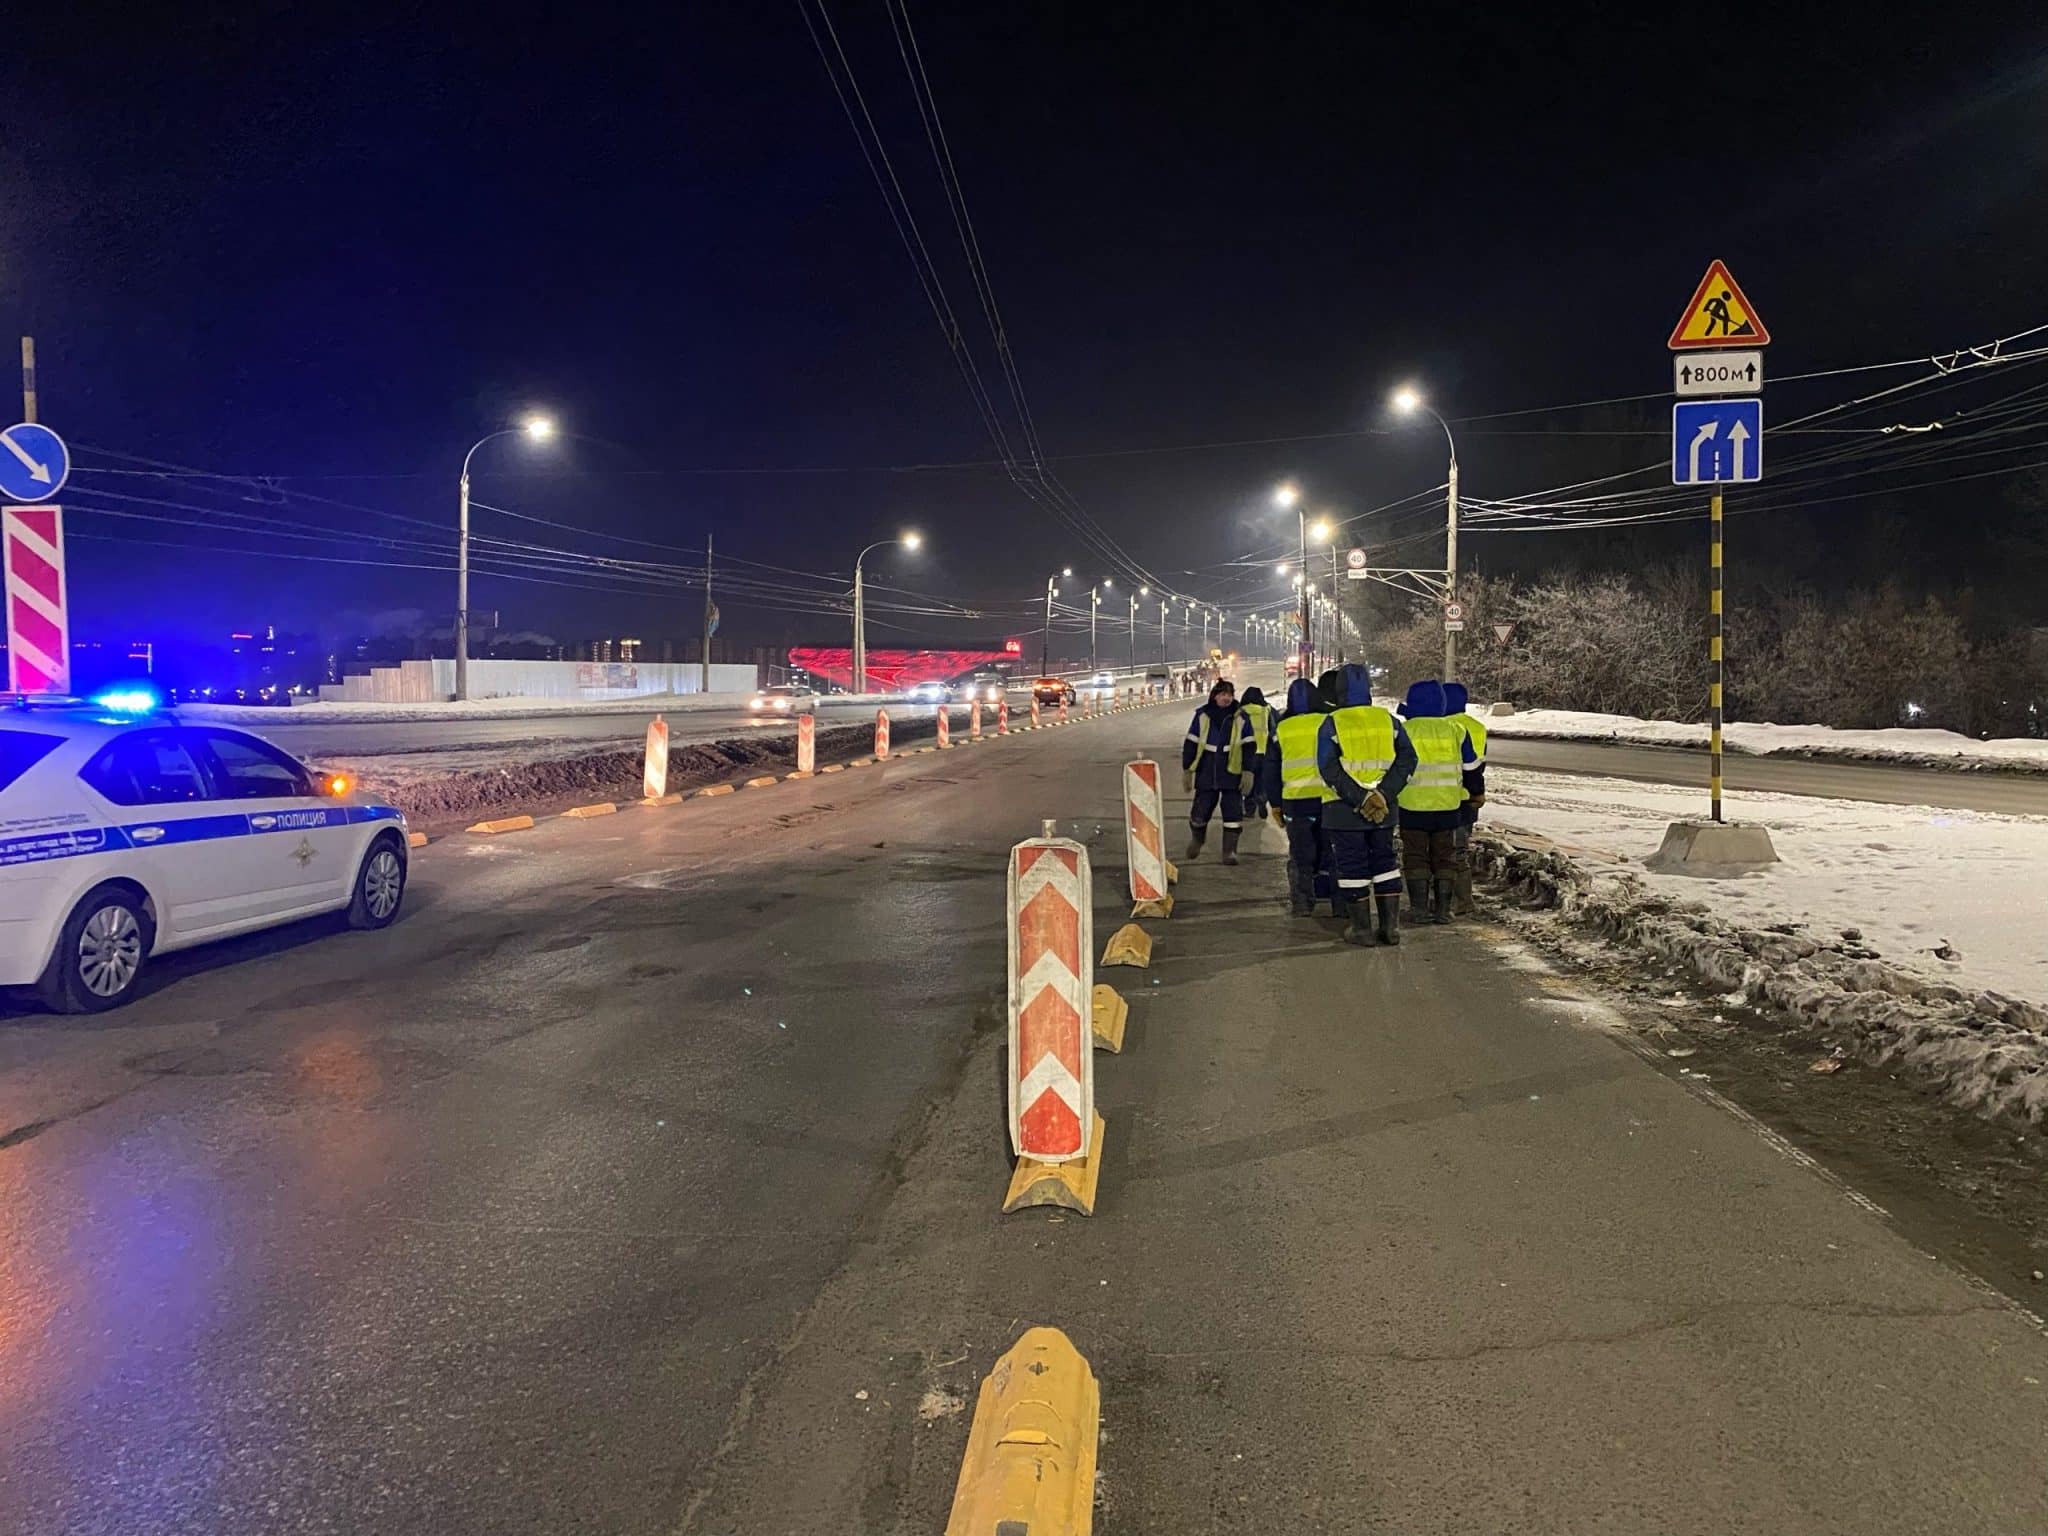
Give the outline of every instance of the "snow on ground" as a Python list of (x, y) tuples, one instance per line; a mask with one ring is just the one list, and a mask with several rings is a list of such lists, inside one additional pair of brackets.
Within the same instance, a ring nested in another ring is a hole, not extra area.
[(1703, 791), (1604, 779), (1490, 768), (1485, 823), (1540, 833), (1591, 869), (1625, 866), (1651, 890), (1676, 899), (1704, 901), (1713, 915), (1751, 929), (1796, 921), (1814, 938), (1837, 939), (1850, 928), (1885, 961), (1923, 977), (2048, 1003), (2048, 952), (2038, 878), (2048, 867), (2048, 819), (1799, 796), (1742, 793), (1726, 802), (1729, 818), (1768, 827), (1782, 862), (1753, 876), (1713, 880), (1647, 871), (1642, 862), (1657, 850), (1668, 822), (1706, 814)]
[(511, 697), (410, 704), (308, 700), (285, 707), (195, 703), (181, 703), (175, 706), (180, 719), (199, 720), (209, 719), (259, 730), (263, 724), (324, 722), (391, 723), (539, 718), (563, 714), (643, 714), (742, 708), (750, 694), (649, 694), (609, 700), (526, 697)]
[[(1782, 725), (1754, 722), (1730, 722), (1723, 727), (1726, 750), (1759, 756), (1780, 755), (1907, 762), (1945, 767), (1980, 767), (2048, 773), (2048, 739), (2008, 738), (1981, 741), (1946, 730), (1898, 728), (1846, 731), (1819, 725)], [(1490, 735), (1624, 742), (1648, 745), (1704, 747), (1708, 740), (1708, 726), (1586, 711), (1531, 709), (1510, 715), (1484, 717)]]

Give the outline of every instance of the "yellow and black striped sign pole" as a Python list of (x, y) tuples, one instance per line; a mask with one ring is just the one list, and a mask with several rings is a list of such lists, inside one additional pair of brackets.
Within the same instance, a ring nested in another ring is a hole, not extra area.
[(1711, 818), (1717, 824), (1723, 821), (1722, 802), (1724, 673), (1723, 495), (1716, 490), (1710, 500), (1711, 551), (1710, 560), (1710, 781)]

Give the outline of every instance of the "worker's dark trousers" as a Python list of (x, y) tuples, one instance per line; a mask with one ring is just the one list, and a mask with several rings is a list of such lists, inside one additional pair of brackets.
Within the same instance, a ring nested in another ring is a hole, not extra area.
[(1402, 877), (1395, 855), (1393, 828), (1384, 825), (1359, 828), (1325, 826), (1325, 835), (1329, 844), (1340, 897), (1347, 902), (1359, 900), (1370, 894), (1396, 894)]
[(1238, 779), (1233, 775), (1228, 787), (1221, 789), (1199, 784), (1195, 791), (1189, 820), (1191, 828), (1199, 832), (1206, 829), (1220, 802), (1222, 814), (1222, 824), (1227, 831), (1242, 828), (1244, 813), (1244, 803)]
[(1415, 879), (1453, 876), (1459, 867), (1458, 828), (1426, 829), (1404, 825), (1401, 829), (1401, 867), (1408, 878)]
[(1297, 813), (1283, 808), (1283, 817), (1289, 845), (1289, 862), (1290, 894), (1311, 905), (1316, 898), (1316, 877), (1326, 858), (1325, 841), (1318, 812)]

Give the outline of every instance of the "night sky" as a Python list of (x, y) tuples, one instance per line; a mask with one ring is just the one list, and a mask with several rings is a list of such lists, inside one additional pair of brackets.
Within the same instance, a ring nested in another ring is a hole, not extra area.
[[(74, 636), (203, 633), (259, 622), (327, 631), (446, 618), (453, 576), (399, 566), (447, 564), (462, 451), (535, 405), (575, 436), (543, 457), (507, 440), (479, 456), (477, 498), (592, 532), (730, 554), (797, 571), (844, 574), (857, 547), (911, 522), (931, 539), (922, 555), (872, 557), (870, 577), (986, 609), (986, 619), (902, 616), (875, 643), (1028, 632), (1047, 568), (1113, 573), (1000, 471), (795, 4), (461, 8), (53, 8), (11, 20), (0, 165), (0, 319), (39, 338), (43, 419), (73, 441)], [(1442, 479), (1441, 437), (1380, 431), (1387, 387), (1413, 377), (1453, 419), (1669, 389), (1665, 336), (1709, 257), (1725, 257), (1772, 326), (1777, 375), (1937, 353), (2048, 322), (2048, 34), (2036, 6), (1666, 8), (912, 4), (910, 13), (1044, 445), (1060, 478), (1135, 562), (1178, 589), (1233, 607), (1281, 597), (1268, 560), (1291, 530), (1265, 498), (1284, 474), (1342, 513), (1358, 513)], [(837, 2), (829, 8), (988, 384), (1009, 409), (883, 7)], [(1468, 493), (1503, 497), (1659, 457), (1664, 404), (1634, 414), (1564, 413), (1459, 425)], [(562, 636), (693, 633), (698, 602), (590, 575), (569, 587), (480, 578), (475, 600), (518, 628)], [(1473, 533), (1464, 556), (1488, 568), (1634, 557), (1610, 537)], [(733, 598), (726, 632), (756, 642), (840, 639), (840, 619)], [(478, 514), (491, 535), (688, 566), (691, 556)], [(1774, 419), (1844, 397), (1835, 379), (1766, 391)], [(1857, 545), (1862, 509), (1846, 503), (1798, 546)], [(273, 482), (106, 474), (146, 460)]]

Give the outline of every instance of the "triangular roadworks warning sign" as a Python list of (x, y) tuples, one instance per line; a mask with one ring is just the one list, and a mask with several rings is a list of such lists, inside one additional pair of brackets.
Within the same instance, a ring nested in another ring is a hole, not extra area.
[(1771, 338), (1767, 329), (1723, 262), (1713, 260), (1667, 344), (1671, 350), (1768, 345)]

